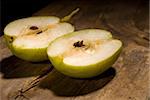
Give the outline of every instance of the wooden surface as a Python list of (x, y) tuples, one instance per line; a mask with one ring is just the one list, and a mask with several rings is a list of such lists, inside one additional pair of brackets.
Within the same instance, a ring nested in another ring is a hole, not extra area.
[[(150, 96), (148, 92), (150, 90), (149, 85), (149, 79), (148, 72), (149, 74), (148, 44), (149, 40), (148, 36), (149, 32), (148, 23), (149, 19), (148, 12), (148, 0), (126, 0), (122, 1), (118, 0), (101, 0), (97, 1), (93, 0), (89, 0), (90, 2), (86, 0), (72, 0), (63, 2), (62, 0), (58, 0), (53, 2), (46, 7), (35, 13), (34, 16), (43, 15), (53, 15), (57, 16), (61, 18), (69, 13), (73, 10), (78, 7), (80, 8), (80, 12), (73, 17), (70, 22), (76, 27), (76, 30), (88, 28), (99, 28), (108, 30), (112, 32), (114, 37), (121, 40), (123, 43), (123, 50), (119, 58), (113, 66), (108, 70), (102, 74), (94, 78), (88, 79), (74, 79), (63, 75), (55, 70), (54, 70), (41, 80), (39, 85), (24, 94), (26, 98), (21, 97), (16, 100), (24, 100), (28, 99), (33, 100), (149, 100)], [(0, 81), (1, 95), (0, 93), (1, 100), (14, 100), (14, 98), (18, 92), (18, 90), (24, 87), (37, 76), (39, 75), (48, 68), (52, 66), (48, 61), (40, 63), (32, 63), (21, 60), (11, 54), (4, 41), (3, 36), (0, 39), (1, 40), (0, 47), (0, 55), (1, 64)]]

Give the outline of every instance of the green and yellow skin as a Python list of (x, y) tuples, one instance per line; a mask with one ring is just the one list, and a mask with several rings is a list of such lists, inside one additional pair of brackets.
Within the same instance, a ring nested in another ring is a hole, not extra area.
[(16, 38), (16, 37), (4, 35), (6, 42), (6, 43), (8, 47), (14, 55), (21, 59), (28, 61), (34, 62), (38, 62), (48, 60), (48, 57), (46, 52), (47, 48), (48, 47), (43, 48), (33, 49), (29, 48), (31, 49), (25, 48), (20, 48), (14, 45), (13, 46), (13, 42)]
[[(54, 16), (40, 16), (36, 17), (30, 17), (17, 20), (10, 23), (5, 27), (4, 32), (4, 36), (6, 40), (8, 47), (15, 56), (24, 60), (34, 62), (39, 62), (41, 61), (48, 60), (47, 52), (46, 51), (49, 44), (52, 41), (58, 37), (63, 35), (74, 31), (74, 27), (70, 24), (68, 23), (62, 22), (61, 23), (59, 18)], [(37, 26), (39, 28), (36, 30), (32, 30), (29, 28), (33, 26)], [(48, 41), (43, 44), (45, 46), (40, 45), (44, 40)], [(32, 44), (33, 42), (33, 45), (29, 46), (28, 45)], [(42, 31), (42, 33), (38, 33), (41, 31)], [(28, 42), (26, 41), (29, 40)]]
[(90, 78), (98, 75), (102, 73), (111, 67), (115, 62), (119, 56), (119, 55), (121, 51), (121, 47), (116, 53), (109, 58), (99, 62), (98, 63), (85, 66), (76, 66), (70, 65), (63, 63), (63, 58), (58, 56), (56, 57), (49, 57), (49, 59), (58, 71), (64, 74), (65, 75), (76, 78)]
[(46, 52), (47, 48), (48, 47), (43, 48), (33, 49), (20, 48), (13, 46), (13, 48), (11, 50), (14, 55), (21, 59), (26, 60), (24, 61), (38, 62), (48, 60), (48, 57)]
[[(90, 65), (90, 63), (86, 65), (87, 64), (83, 65), (76, 65), (64, 63), (66, 62), (64, 60), (65, 56), (64, 52), (59, 51), (62, 53), (60, 53), (52, 54), (53, 50), (55, 50), (53, 46), (56, 42), (61, 43), (61, 39), (64, 38), (67, 42), (67, 39), (73, 37), (77, 35), (89, 33), (88, 32), (94, 33), (95, 30), (99, 30), (97, 29), (85, 29), (87, 30), (83, 30), (75, 32), (62, 36), (63, 37), (58, 38), (52, 42), (51, 43), (48, 48), (47, 51), (49, 59), (55, 68), (60, 72), (68, 76), (76, 78), (90, 78), (98, 75), (102, 73), (112, 66), (115, 62), (119, 56), (120, 52), (121, 52), (122, 44), (120, 40), (113, 39), (110, 33), (109, 32), (105, 32), (108, 33), (106, 37), (102, 38), (105, 39), (107, 41), (111, 40), (116, 42), (119, 45), (118, 48), (116, 48), (115, 52), (114, 52), (108, 57), (102, 60), (95, 61), (97, 62), (95, 63), (91, 63)], [(102, 33), (98, 32), (97, 34), (101, 34)], [(82, 37), (79, 36), (81, 40)], [(84, 58), (83, 61), (80, 62), (84, 62)], [(91, 34), (90, 34), (88, 35), (93, 35)], [(76, 52), (74, 53), (79, 53), (77, 52)], [(100, 31), (104, 31), (102, 30), (101, 30)], [(68, 43), (69, 45), (69, 42)]]

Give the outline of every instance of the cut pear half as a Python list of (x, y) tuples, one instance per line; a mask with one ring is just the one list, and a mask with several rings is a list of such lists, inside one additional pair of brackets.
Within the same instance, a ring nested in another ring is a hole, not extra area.
[(112, 66), (112, 65), (117, 59), (119, 55), (121, 50), (122, 44), (120, 40), (113, 39), (111, 33), (107, 31), (103, 30), (95, 29), (85, 29), (87, 30), (83, 30), (71, 33), (58, 38), (52, 42), (49, 46), (47, 50), (48, 56), (50, 60), (56, 69), (64, 74), (72, 77), (81, 78), (87, 78), (95, 76), (100, 74)]
[(10, 23), (5, 27), (4, 32), (4, 33), (8, 46), (11, 50), (13, 54), (20, 58), (24, 60), (35, 62), (43, 61), (48, 59), (46, 52), (46, 50), (50, 42), (59, 37), (63, 35), (74, 31), (74, 27), (71, 24), (67, 23), (60, 22), (60, 20), (58, 17), (50, 16), (40, 16), (36, 17), (30, 17), (17, 20)]

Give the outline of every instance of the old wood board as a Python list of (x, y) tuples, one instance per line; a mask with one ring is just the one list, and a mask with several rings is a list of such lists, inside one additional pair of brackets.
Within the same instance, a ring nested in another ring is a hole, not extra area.
[[(148, 10), (148, 0), (121, 0), (96, 0), (92, 0), (88, 1), (84, 0), (69, 0), (65, 1), (61, 0), (57, 0), (59, 1), (54, 1), (44, 8), (37, 12), (33, 14), (33, 16), (46, 15), (52, 15), (57, 16), (61, 18), (69, 13), (73, 10), (78, 7), (80, 8), (80, 12), (73, 17), (69, 22), (73, 24), (77, 30), (88, 28), (96, 28), (105, 29), (111, 31), (114, 37), (115, 38), (120, 39), (123, 43), (123, 49), (121, 54), (119, 58), (113, 66), (108, 70), (102, 74), (94, 78), (88, 79), (77, 79), (71, 78), (62, 74), (55, 70), (54, 70), (41, 80), (38, 86), (37, 86), (25, 93), (25, 97), (16, 98), (19, 100), (27, 100), (25, 99), (34, 100), (150, 100), (149, 89), (149, 71), (148, 46), (149, 40), (148, 36), (149, 32), (148, 21), (149, 21)], [(1, 59), (0, 86), (1, 92), (0, 96), (0, 100), (13, 100), (19, 89), (26, 86), (29, 82), (39, 75), (45, 70), (51, 66), (49, 61), (38, 63), (33, 63), (24, 61), (12, 55), (10, 51), (7, 47), (4, 40), (3, 35), (0, 39), (0, 61)]]

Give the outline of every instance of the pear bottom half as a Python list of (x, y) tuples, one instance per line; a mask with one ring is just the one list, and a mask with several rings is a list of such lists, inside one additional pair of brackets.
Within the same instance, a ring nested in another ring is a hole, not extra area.
[(51, 57), (49, 58), (50, 60), (57, 70), (66, 75), (71, 77), (80, 78), (90, 78), (98, 75), (102, 73), (111, 67), (112, 67), (112, 66), (117, 59), (120, 53), (121, 49), (119, 50), (113, 55), (107, 59), (103, 61), (99, 62), (95, 64), (93, 64), (86, 66), (76, 66), (64, 64), (61, 58), (58, 57), (52, 58)]
[(122, 45), (121, 41), (116, 39), (113, 39), (111, 33), (103, 30), (93, 29), (85, 29), (87, 30), (83, 30), (71, 33), (61, 37), (53, 41), (49, 46), (47, 50), (48, 56), (50, 60), (56, 69), (65, 75), (77, 78), (88, 78), (96, 76), (102, 73), (112, 66), (118, 58), (121, 51)]

